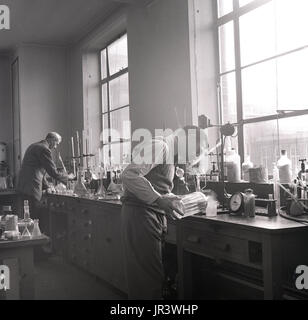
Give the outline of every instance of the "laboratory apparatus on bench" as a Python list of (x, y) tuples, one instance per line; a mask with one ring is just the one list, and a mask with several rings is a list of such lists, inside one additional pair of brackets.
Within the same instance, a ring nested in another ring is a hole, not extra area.
[(78, 167), (77, 172), (77, 179), (76, 183), (74, 187), (74, 192), (77, 196), (84, 197), (88, 195), (88, 191), (86, 187), (85, 188), (84, 180), (84, 176), (83, 169), (82, 167)]
[(291, 164), (291, 160), (288, 158), (286, 150), (281, 150), (281, 156), (277, 163), (277, 166), (279, 170), (279, 179), (280, 183), (282, 183), (287, 184), (292, 182)]
[(19, 220), (18, 223), (19, 230), (21, 233), (21, 235), (26, 228), (27, 228), (30, 233), (33, 231), (34, 223), (35, 222), (31, 219), (30, 214), (29, 202), (28, 200), (24, 200), (24, 205), (23, 210), (24, 212), (23, 219)]

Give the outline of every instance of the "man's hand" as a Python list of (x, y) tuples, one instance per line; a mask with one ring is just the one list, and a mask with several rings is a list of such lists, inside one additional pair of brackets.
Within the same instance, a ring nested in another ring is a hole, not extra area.
[(69, 173), (71, 174), (68, 174), (68, 180), (74, 180), (76, 177), (73, 173)]
[(55, 187), (53, 185), (49, 185), (49, 186), (46, 190), (47, 193), (50, 194), (57, 192), (55, 191)]
[(175, 205), (174, 200), (180, 200), (182, 199), (176, 196), (162, 196), (158, 198), (155, 203), (162, 209), (165, 211), (166, 215), (170, 217), (171, 219), (176, 220), (180, 218), (180, 217), (184, 215), (184, 213)]

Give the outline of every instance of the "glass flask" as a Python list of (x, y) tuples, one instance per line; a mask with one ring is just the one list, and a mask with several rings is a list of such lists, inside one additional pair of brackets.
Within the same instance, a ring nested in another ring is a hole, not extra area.
[(77, 174), (77, 181), (74, 188), (74, 193), (78, 196), (82, 197), (88, 195), (88, 191), (85, 186), (83, 180), (83, 176), (82, 172), (83, 172), (82, 168), (79, 168)]
[(32, 238), (37, 238), (42, 236), (39, 226), (39, 219), (34, 219), (34, 225), (32, 234)]
[(30, 231), (28, 229), (27, 223), (26, 223), (23, 231), (21, 237), (22, 240), (30, 240), (32, 237)]
[(99, 197), (103, 197), (103, 199), (106, 195), (106, 190), (104, 186), (103, 179), (104, 178), (101, 178), (99, 188), (97, 192), (97, 196)]

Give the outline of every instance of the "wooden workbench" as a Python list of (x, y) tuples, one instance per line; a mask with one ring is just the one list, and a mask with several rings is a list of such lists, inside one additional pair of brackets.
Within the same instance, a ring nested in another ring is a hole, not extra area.
[(308, 292), (301, 292), (295, 288), (296, 267), (300, 265), (308, 265), (308, 225), (288, 220), (279, 216), (271, 218), (259, 216), (252, 218), (238, 217), (223, 214), (215, 217), (195, 216), (182, 219), (177, 226), (178, 258), (180, 286), (179, 291), (181, 299), (199, 298), (204, 299), (279, 299), (290, 297), (300, 297)]
[(33, 247), (45, 245), (49, 242), (49, 238), (43, 235), (40, 238), (31, 240), (18, 240), (14, 241), (2, 240), (0, 242), (0, 265), (5, 265), (9, 267), (10, 271), (10, 289), (6, 291), (0, 289), (0, 299), (11, 300), (17, 300), (22, 299), (27, 300), (31, 300), (35, 299), (35, 270), (33, 260)]

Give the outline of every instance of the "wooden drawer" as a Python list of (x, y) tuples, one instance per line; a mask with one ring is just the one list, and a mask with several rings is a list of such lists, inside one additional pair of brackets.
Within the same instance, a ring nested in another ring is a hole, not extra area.
[(49, 209), (56, 212), (62, 212), (66, 210), (67, 204), (66, 200), (65, 199), (61, 197), (61, 198), (52, 197), (48, 202), (49, 202)]
[(91, 217), (84, 217), (79, 215), (81, 214), (70, 214), (68, 220), (69, 226), (69, 230), (72, 231), (78, 229), (78, 230), (82, 230), (86, 232), (90, 232), (92, 228), (93, 223)]
[(233, 237), (218, 233), (210, 232), (204, 232), (204, 231), (187, 228), (183, 229), (183, 248), (187, 251), (202, 255), (216, 259), (222, 259), (234, 262), (246, 263), (249, 264), (248, 251), (248, 240)]
[(81, 247), (77, 245), (71, 244), (69, 252), (69, 260), (73, 263), (82, 268), (87, 270), (88, 272), (92, 272), (92, 262), (91, 249), (89, 248)]

